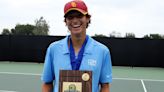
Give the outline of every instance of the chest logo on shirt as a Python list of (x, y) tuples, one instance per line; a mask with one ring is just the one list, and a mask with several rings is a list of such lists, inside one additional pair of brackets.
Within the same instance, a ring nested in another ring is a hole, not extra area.
[(97, 64), (96, 60), (92, 59), (88, 59), (88, 65), (92, 66), (96, 66)]

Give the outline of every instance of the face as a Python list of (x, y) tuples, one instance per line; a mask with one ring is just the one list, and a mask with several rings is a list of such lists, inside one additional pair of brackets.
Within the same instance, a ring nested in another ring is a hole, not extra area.
[(71, 11), (66, 15), (65, 19), (66, 17), (66, 21), (65, 21), (68, 28), (71, 33), (71, 35), (87, 34), (86, 33), (86, 27), (89, 22), (90, 19), (86, 17), (86, 16), (81, 13), (77, 11)]

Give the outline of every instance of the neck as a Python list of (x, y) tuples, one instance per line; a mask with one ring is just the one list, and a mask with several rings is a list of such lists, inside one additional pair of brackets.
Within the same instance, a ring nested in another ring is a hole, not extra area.
[(74, 50), (75, 50), (75, 53), (78, 53), (82, 46), (85, 40), (86, 36), (87, 35), (81, 36), (72, 36), (71, 34), (71, 38)]
[(75, 48), (81, 48), (81, 47), (83, 44), (85, 40), (86, 36), (87, 35), (81, 36), (72, 36), (71, 34), (71, 37), (74, 49)]

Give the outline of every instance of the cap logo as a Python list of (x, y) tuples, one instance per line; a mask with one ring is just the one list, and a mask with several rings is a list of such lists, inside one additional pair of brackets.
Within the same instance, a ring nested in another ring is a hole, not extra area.
[(71, 2), (71, 6), (74, 7), (76, 7), (77, 6), (75, 2)]

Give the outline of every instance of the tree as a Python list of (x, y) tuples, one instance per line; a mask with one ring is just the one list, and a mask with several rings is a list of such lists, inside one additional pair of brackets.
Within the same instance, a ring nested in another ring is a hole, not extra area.
[(9, 29), (5, 28), (4, 28), (1, 34), (4, 35), (10, 35), (10, 33)]
[(3, 32), (3, 34), (9, 34), (9, 33), (12, 35), (48, 35), (49, 27), (49, 26), (46, 21), (43, 17), (40, 17), (39, 21), (37, 18), (35, 21), (35, 25), (27, 24), (16, 24), (15, 28), (13, 28), (12, 27), (11, 32), (10, 31), (5, 29)]
[(156, 34), (149, 34), (151, 35), (146, 35), (142, 38), (153, 39), (164, 39), (164, 35)]
[(102, 34), (96, 34), (93, 36), (98, 37), (108, 37)]
[(42, 17), (40, 17), (39, 21), (37, 18), (35, 21), (35, 27), (33, 31), (33, 34), (36, 35), (48, 35), (49, 30), (49, 26), (45, 19)]
[(150, 39), (150, 36), (148, 35), (144, 35), (144, 37), (142, 38), (149, 39)]
[(121, 37), (121, 33), (114, 31), (113, 31), (108, 35), (111, 37)]
[(125, 38), (135, 38), (135, 34), (133, 33), (126, 33), (125, 36)]
[(35, 26), (28, 24), (24, 25), (18, 24), (15, 26), (15, 29), (11, 29), (11, 34), (14, 35), (33, 35), (33, 31), (35, 27)]

